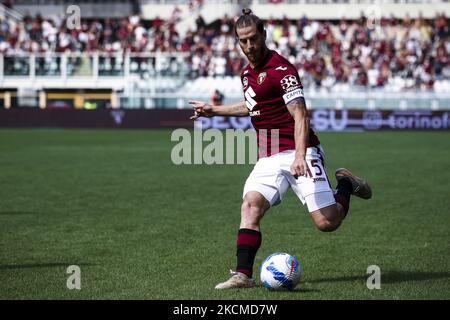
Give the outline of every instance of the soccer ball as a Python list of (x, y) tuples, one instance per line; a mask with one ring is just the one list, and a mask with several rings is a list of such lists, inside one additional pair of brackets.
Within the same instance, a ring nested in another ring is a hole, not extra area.
[(260, 279), (264, 287), (270, 290), (280, 290), (284, 289), (293, 290), (297, 286), (300, 281), (301, 271), (298, 260), (290, 254), (277, 252), (266, 258), (262, 264), (260, 274)]

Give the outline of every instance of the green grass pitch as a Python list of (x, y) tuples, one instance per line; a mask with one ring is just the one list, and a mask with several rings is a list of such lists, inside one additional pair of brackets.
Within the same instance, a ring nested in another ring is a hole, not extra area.
[[(253, 165), (173, 165), (170, 158), (171, 149), (176, 143), (170, 141), (170, 130), (122, 130), (0, 129), (0, 299), (259, 299), (450, 299), (450, 132), (433, 132), (318, 133), (324, 147), (329, 174), (341, 165), (366, 178), (372, 185), (375, 197), (368, 201), (352, 198), (350, 212), (343, 224), (335, 233), (322, 233), (316, 229), (306, 211), (290, 190), (281, 205), (271, 209), (262, 222), (263, 243), (255, 262), (256, 278), (262, 261), (271, 253), (281, 251), (291, 253), (299, 259), (302, 270), (302, 281), (294, 292), (269, 292), (260, 285), (251, 289), (216, 291), (214, 286), (228, 277), (229, 269), (235, 269), (235, 242), (239, 222), (242, 187)], [(375, 264), (381, 268), (381, 289), (370, 290), (366, 287), (367, 267)], [(69, 265), (78, 265), (81, 271), (81, 290), (69, 290), (66, 285), (69, 276), (66, 272)]]

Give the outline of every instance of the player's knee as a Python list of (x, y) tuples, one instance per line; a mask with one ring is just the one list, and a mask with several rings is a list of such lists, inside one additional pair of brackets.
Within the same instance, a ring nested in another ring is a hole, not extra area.
[(246, 199), (244, 199), (244, 200), (241, 207), (241, 214), (243, 217), (256, 219), (260, 218), (263, 214), (264, 213), (261, 207), (257, 204), (253, 202)]
[(256, 228), (259, 226), (259, 222), (262, 218), (267, 210), (270, 206), (266, 199), (258, 192), (248, 192), (244, 197), (243, 202), (241, 208), (241, 228)]
[(340, 220), (334, 219), (333, 220), (327, 219), (323, 218), (325, 219), (320, 219), (320, 220), (315, 222), (318, 229), (323, 232), (330, 232), (334, 231), (340, 226), (341, 222)]

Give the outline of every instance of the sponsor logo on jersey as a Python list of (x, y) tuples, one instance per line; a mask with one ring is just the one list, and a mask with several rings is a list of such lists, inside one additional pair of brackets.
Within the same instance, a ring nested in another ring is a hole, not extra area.
[(242, 81), (243, 87), (245, 90), (248, 85), (248, 81), (247, 77), (244, 77)]
[(325, 182), (327, 180), (323, 177), (316, 177), (318, 178), (313, 178), (313, 182), (315, 183), (316, 182), (321, 182), (321, 181)]
[(259, 74), (258, 77), (257, 81), (258, 85), (261, 85), (265, 79), (267, 75), (267, 73), (265, 72), (263, 72)]
[(245, 70), (243, 73), (243, 75), (247, 74), (248, 72), (248, 70)]
[(295, 76), (293, 75), (286, 75), (280, 82), (280, 83), (284, 91), (287, 92), (297, 89), (299, 86), (299, 82)]
[(250, 117), (257, 116), (261, 115), (260, 114), (260, 110), (256, 110), (258, 111), (250, 111), (249, 113)]
[(287, 67), (280, 66), (275, 69), (276, 70), (286, 71), (287, 69)]

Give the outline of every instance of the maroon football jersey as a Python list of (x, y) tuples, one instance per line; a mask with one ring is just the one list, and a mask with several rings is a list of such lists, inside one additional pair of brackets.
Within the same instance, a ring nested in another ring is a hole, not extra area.
[[(273, 154), (287, 150), (295, 150), (295, 140), (294, 135), (295, 121), (286, 107), (290, 102), (303, 97), (303, 88), (296, 68), (287, 60), (274, 51), (270, 49), (262, 64), (253, 70), (248, 64), (242, 71), (241, 76), (245, 99), (252, 123), (257, 133), (259, 157), (269, 156)], [(312, 129), (310, 129), (307, 147), (311, 147), (319, 144), (319, 140)]]

